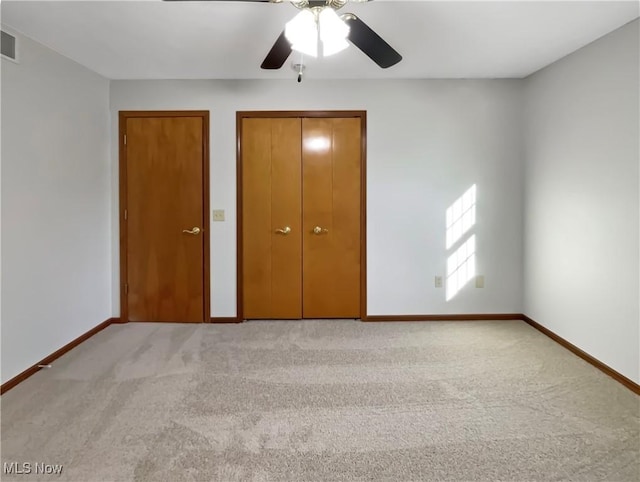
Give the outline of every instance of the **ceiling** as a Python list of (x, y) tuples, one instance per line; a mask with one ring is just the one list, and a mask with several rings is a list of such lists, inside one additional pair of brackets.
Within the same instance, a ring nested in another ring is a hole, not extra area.
[[(289, 78), (294, 75), (289, 66), (301, 58), (295, 52), (280, 71), (264, 71), (258, 67), (286, 23), (298, 12), (292, 5), (237, 2), (163, 2), (159, 0), (121, 1), (2, 1), (2, 23), (12, 29), (36, 40), (108, 78), (117, 79), (248, 79)], [(566, 1), (508, 1), (496, 2), (474, 1), (408, 1), (378, 0), (370, 3), (348, 5), (340, 11), (355, 13), (404, 56), (403, 62), (385, 70), (379, 68), (354, 46), (334, 56), (323, 59), (304, 58), (307, 78), (329, 79), (396, 78), (522, 78), (638, 17), (640, 4), (636, 1)]]

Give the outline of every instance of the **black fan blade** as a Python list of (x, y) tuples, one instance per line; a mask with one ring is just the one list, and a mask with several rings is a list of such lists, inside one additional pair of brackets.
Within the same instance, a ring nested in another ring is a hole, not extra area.
[(261, 65), (261, 69), (267, 69), (271, 70), (280, 69), (292, 52), (292, 46), (285, 36), (284, 30), (280, 35), (267, 55)]
[(374, 31), (355, 15), (350, 13), (342, 16), (342, 18), (350, 28), (348, 39), (382, 68), (387, 68), (396, 64), (402, 60), (402, 56), (396, 51)]

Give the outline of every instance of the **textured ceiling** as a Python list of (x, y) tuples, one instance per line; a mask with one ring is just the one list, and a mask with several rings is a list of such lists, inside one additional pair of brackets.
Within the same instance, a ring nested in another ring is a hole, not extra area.
[[(1, 5), (3, 24), (44, 44), (108, 78), (121, 79), (242, 79), (291, 77), (290, 64), (301, 61), (295, 52), (281, 71), (262, 71), (259, 65), (286, 23), (297, 11), (292, 5), (237, 2), (167, 2), (148, 0), (144, 1), (3, 1)], [(535, 2), (379, 1), (362, 4), (348, 4), (341, 12), (354, 12), (403, 55), (404, 60), (390, 69), (380, 69), (355, 47), (325, 59), (304, 58), (309, 78), (518, 78), (526, 76), (638, 17), (639, 5), (637, 1), (565, 2), (539, 1)]]

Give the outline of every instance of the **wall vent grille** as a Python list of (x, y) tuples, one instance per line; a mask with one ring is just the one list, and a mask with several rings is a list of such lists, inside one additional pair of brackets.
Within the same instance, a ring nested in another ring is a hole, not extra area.
[(17, 58), (16, 38), (4, 31), (1, 31), (1, 36), (0, 40), (1, 52), (2, 57), (5, 57), (16, 62)]

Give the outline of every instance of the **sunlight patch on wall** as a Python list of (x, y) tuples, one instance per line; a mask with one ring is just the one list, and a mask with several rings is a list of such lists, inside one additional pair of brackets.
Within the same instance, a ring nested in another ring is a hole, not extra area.
[(471, 279), (475, 277), (476, 271), (475, 257), (476, 247), (476, 242), (475, 235), (471, 235), (448, 259), (447, 264), (446, 297), (447, 301), (451, 300)]
[(446, 210), (446, 248), (449, 249), (466, 233), (476, 224), (476, 185), (474, 184)]
[[(457, 294), (476, 274), (476, 236), (469, 233), (476, 224), (476, 202), (477, 186), (474, 184), (469, 188), (446, 210), (446, 248), (449, 253), (454, 250), (447, 260), (446, 287), (446, 301), (453, 299)], [(463, 239), (467, 235), (466, 241)]]

